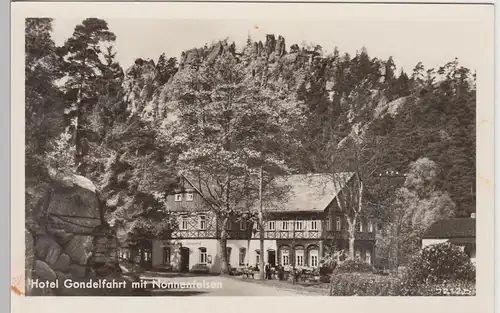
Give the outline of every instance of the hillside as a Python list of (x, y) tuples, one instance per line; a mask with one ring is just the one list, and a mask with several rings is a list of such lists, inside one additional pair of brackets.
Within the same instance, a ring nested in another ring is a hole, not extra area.
[(439, 164), (440, 172), (437, 187), (449, 193), (457, 206), (459, 215), (475, 210), (475, 88), (474, 77), (469, 70), (460, 67), (456, 60), (444, 65), (438, 69), (425, 69), (419, 62), (409, 77), (406, 73), (394, 73), (395, 65), (392, 59), (382, 60), (370, 57), (364, 48), (355, 56), (343, 55), (337, 50), (327, 56), (323, 54), (320, 47), (300, 47), (294, 43), (288, 49), (285, 38), (268, 34), (266, 42), (254, 42), (249, 39), (243, 51), (236, 51), (234, 43), (221, 42), (209, 47), (196, 48), (183, 52), (178, 64), (138, 59), (135, 64), (126, 70), (122, 86), (128, 114), (139, 116), (145, 120), (152, 121), (175, 117), (175, 108), (172, 104), (172, 82), (176, 77), (194, 69), (210, 64), (224, 53), (229, 52), (243, 64), (248, 75), (259, 79), (262, 85), (273, 84), (292, 92), (308, 105), (307, 124), (302, 131), (306, 133), (302, 151), (296, 151), (289, 161), (301, 172), (320, 170), (322, 165), (314, 161), (314, 151), (330, 145), (332, 141), (341, 146), (355, 135), (370, 141), (375, 135), (379, 151), (378, 158), (379, 172), (392, 171), (405, 172), (410, 164), (420, 158), (429, 158)]

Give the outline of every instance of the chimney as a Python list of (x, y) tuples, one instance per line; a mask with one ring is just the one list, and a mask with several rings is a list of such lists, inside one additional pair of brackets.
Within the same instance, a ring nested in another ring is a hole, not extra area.
[(474, 212), (470, 214), (470, 217), (473, 219), (477, 218), (476, 217), (476, 213)]

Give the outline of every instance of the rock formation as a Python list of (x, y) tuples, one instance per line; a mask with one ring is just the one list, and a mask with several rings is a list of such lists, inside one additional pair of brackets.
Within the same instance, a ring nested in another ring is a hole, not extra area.
[[(117, 244), (116, 237), (104, 220), (103, 206), (93, 183), (84, 177), (75, 175), (65, 177), (46, 184), (41, 190), (31, 194), (30, 200), (38, 200), (32, 211), (33, 215), (27, 218), (26, 245), (26, 295), (71, 295), (72, 290), (61, 288), (64, 279), (81, 280), (106, 276), (119, 271), (117, 253)], [(31, 280), (52, 281), (59, 280), (59, 289), (43, 288), (31, 288)]]

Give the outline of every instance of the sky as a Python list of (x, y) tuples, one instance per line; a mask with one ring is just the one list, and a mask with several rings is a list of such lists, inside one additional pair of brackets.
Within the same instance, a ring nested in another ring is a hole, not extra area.
[[(248, 36), (257, 41), (265, 41), (266, 34), (282, 35), (285, 39), (287, 50), (293, 44), (309, 43), (321, 45), (326, 52), (332, 52), (336, 45), (342, 54), (347, 52), (352, 55), (365, 46), (369, 55), (381, 59), (387, 59), (390, 55), (394, 58), (396, 65), (409, 73), (420, 60), (427, 69), (440, 66), (456, 57), (462, 65), (474, 70), (477, 63), (477, 51), (480, 47), (479, 34), (473, 20), (449, 20), (445, 22), (437, 20), (422, 21), (415, 19), (401, 20), (377, 19), (360, 22), (360, 19), (342, 20), (270, 20), (186, 19), (106, 19), (110, 30), (116, 34), (117, 38), (114, 46), (117, 53), (117, 58), (123, 68), (129, 68), (137, 58), (150, 58), (156, 61), (163, 52), (169, 57), (179, 57), (181, 52), (196, 47), (202, 47), (205, 43), (209, 44), (219, 39), (228, 38), (239, 46), (244, 45)], [(76, 25), (81, 23), (82, 19), (70, 19), (54, 18), (52, 39), (60, 46), (71, 35)]]

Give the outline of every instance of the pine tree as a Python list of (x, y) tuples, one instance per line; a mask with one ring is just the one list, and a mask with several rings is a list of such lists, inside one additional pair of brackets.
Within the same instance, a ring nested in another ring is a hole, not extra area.
[(167, 60), (165, 53), (162, 53), (159, 58), (156, 67), (156, 79), (159, 84), (162, 85), (166, 84), (170, 79), (177, 71), (178, 70), (176, 58), (170, 58)]
[(102, 46), (108, 46), (115, 41), (116, 37), (108, 28), (107, 22), (103, 20), (95, 18), (88, 18), (82, 22), (82, 24), (76, 26), (73, 35), (65, 43), (61, 50), (66, 62), (64, 68), (68, 78), (65, 84), (66, 95), (71, 104), (69, 118), (73, 121), (75, 136), (74, 135), (75, 147), (75, 161), (78, 173), (85, 175), (88, 170), (86, 156), (89, 150), (89, 140), (92, 140), (92, 130), (88, 126), (89, 122), (88, 119), (89, 113), (93, 110), (98, 98), (100, 91), (102, 91), (102, 84), (105, 73), (106, 64), (101, 61), (106, 53), (102, 50)]

